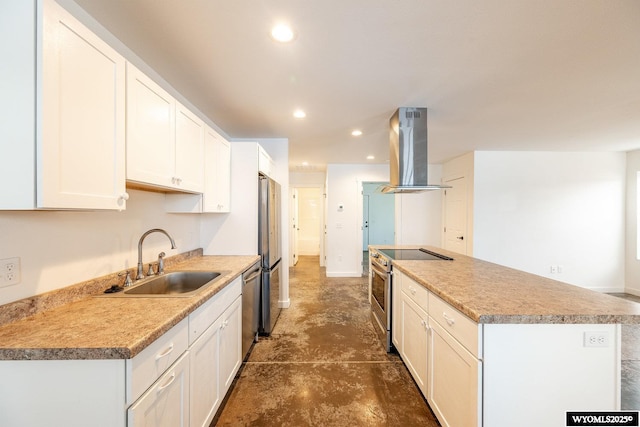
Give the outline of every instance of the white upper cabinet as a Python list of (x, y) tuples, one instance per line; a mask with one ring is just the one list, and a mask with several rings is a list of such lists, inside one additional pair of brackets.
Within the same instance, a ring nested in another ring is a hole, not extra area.
[(258, 158), (258, 170), (262, 173), (272, 178), (273, 178), (273, 174), (275, 167), (274, 161), (266, 151), (262, 147), (258, 145), (258, 151), (259, 149)]
[(132, 65), (127, 63), (127, 180), (143, 185), (189, 192), (202, 192), (204, 187), (203, 157), (204, 153), (204, 123), (152, 80)]
[(230, 212), (231, 186), (231, 156), (230, 143), (215, 131), (205, 125), (204, 136), (204, 179), (203, 194), (170, 193), (165, 195), (165, 208), (167, 212), (178, 213), (225, 213)]
[(0, 55), (13, 66), (2, 68), (4, 106), (1, 113), (4, 119), (0, 129), (0, 155), (7, 161), (0, 171), (0, 178), (5, 183), (0, 188), (0, 209), (122, 209), (126, 208), (125, 176), (125, 59), (52, 0), (40, 2), (8, 2), (0, 20)]
[(204, 144), (205, 126), (202, 120), (179, 103), (176, 103), (176, 128), (175, 151), (175, 161), (174, 186), (185, 191), (191, 191), (200, 193), (204, 191)]
[(203, 212), (229, 212), (230, 208), (231, 154), (230, 143), (212, 129), (208, 128), (205, 134), (205, 191), (203, 197)]
[(167, 187), (171, 187), (175, 161), (175, 99), (153, 81), (128, 62), (127, 64), (127, 165), (126, 176), (127, 180)]

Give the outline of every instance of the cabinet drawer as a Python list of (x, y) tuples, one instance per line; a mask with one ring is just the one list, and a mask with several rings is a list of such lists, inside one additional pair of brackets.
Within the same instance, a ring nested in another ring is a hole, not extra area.
[(402, 273), (401, 284), (401, 290), (408, 296), (422, 309), (426, 312), (428, 312), (428, 305), (429, 291), (421, 285), (416, 282), (407, 276)]
[(444, 301), (440, 298), (433, 294), (429, 294), (429, 314), (431, 318), (437, 322), (469, 351), (478, 358), (478, 324), (474, 322), (459, 311)]
[(218, 293), (211, 298), (196, 310), (189, 315), (189, 336), (188, 342), (191, 346), (199, 336), (222, 314), (227, 307), (231, 305), (236, 298), (241, 295), (242, 289), (242, 278), (238, 277), (232, 283), (228, 285)]
[(189, 401), (190, 397), (189, 382), (189, 365), (188, 352), (181, 356), (151, 387), (127, 411), (127, 426), (132, 427), (140, 427), (147, 426), (162, 427), (189, 426)]
[(132, 403), (160, 377), (172, 363), (176, 361), (187, 349), (188, 345), (188, 322), (186, 318), (179, 323), (155, 341), (132, 359), (126, 360), (127, 390), (126, 397), (128, 406)]

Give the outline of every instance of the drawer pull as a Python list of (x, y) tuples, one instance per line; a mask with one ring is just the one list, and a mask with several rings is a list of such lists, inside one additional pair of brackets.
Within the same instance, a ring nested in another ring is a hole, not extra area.
[(161, 392), (172, 384), (176, 377), (176, 374), (174, 370), (166, 383), (158, 387), (157, 392), (158, 393), (160, 393)]
[(443, 312), (443, 316), (445, 320), (449, 326), (453, 326), (454, 322), (455, 324), (455, 319), (448, 316), (447, 315), (447, 314)]
[(156, 360), (158, 360), (168, 355), (173, 351), (174, 345), (175, 344), (171, 343), (168, 348), (161, 353), (157, 354), (156, 356)]

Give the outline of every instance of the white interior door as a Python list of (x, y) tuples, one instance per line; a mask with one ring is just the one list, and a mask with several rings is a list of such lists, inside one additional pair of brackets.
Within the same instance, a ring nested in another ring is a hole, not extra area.
[(467, 243), (468, 239), (467, 232), (467, 192), (466, 177), (461, 177), (451, 180), (445, 181), (445, 185), (451, 186), (451, 188), (444, 190), (445, 221), (444, 234), (445, 249), (466, 255), (467, 253)]
[(369, 239), (369, 196), (365, 194), (363, 197), (363, 223), (362, 227), (363, 231), (363, 239), (362, 251), (368, 251)]
[[(395, 238), (395, 197), (392, 195), (379, 193), (375, 191), (382, 183), (377, 183), (363, 182), (363, 250), (367, 250), (368, 245), (390, 245), (394, 244)], [(366, 247), (364, 241), (368, 242)]]
[(297, 221), (298, 235), (298, 251), (299, 255), (314, 256), (319, 256), (321, 252), (321, 234), (323, 219), (323, 193), (321, 188), (309, 187), (311, 188), (298, 188), (298, 217)]

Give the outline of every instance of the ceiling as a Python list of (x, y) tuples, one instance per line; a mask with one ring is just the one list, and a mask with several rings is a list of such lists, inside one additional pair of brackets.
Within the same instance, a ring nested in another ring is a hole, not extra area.
[[(429, 163), (439, 163), (472, 150), (603, 151), (628, 151), (640, 148), (640, 1), (632, 0), (322, 0), (314, 1), (292, 0), (75, 0), (232, 138), (289, 137), (290, 171), (324, 170), (327, 163), (383, 163), (388, 161), (388, 119), (398, 106), (423, 106), (429, 109)], [(293, 25), (297, 37), (290, 44), (280, 44), (269, 38), (270, 28), (281, 20)], [(297, 107), (308, 112), (305, 120), (291, 117)], [(355, 138), (349, 133), (358, 127), (364, 134)]]

